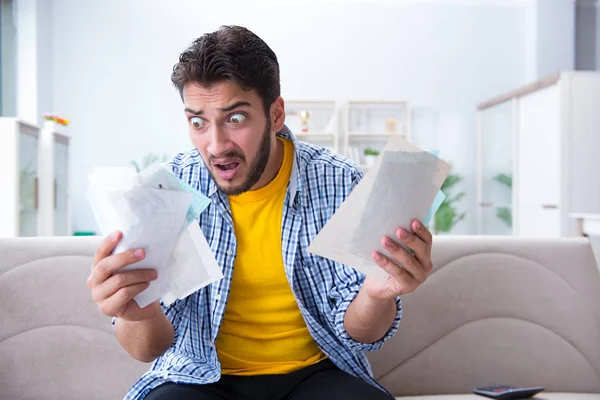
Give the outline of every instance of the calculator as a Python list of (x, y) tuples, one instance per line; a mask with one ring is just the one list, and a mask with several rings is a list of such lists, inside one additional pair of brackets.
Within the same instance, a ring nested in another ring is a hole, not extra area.
[(496, 386), (482, 387), (474, 389), (473, 393), (497, 400), (505, 400), (524, 399), (532, 397), (545, 389), (542, 387), (529, 387), (523, 388), (501, 385)]

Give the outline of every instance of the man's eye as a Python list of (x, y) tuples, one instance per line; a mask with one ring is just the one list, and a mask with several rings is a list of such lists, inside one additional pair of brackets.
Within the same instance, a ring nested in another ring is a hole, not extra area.
[(190, 120), (190, 122), (192, 126), (194, 129), (198, 129), (204, 126), (204, 121), (202, 118), (198, 117), (192, 117)]
[(230, 116), (229, 121), (230, 122), (234, 124), (239, 124), (243, 122), (246, 118), (245, 114), (237, 113)]

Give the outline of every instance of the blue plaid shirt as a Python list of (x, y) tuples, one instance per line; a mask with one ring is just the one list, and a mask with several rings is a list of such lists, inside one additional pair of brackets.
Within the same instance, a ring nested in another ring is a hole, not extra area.
[[(365, 352), (377, 349), (397, 331), (402, 311), (400, 298), (397, 299), (397, 314), (393, 325), (384, 338), (373, 344), (359, 343), (351, 338), (344, 328), (344, 313), (359, 291), (364, 280), (364, 275), (351, 268), (308, 252), (309, 244), (362, 178), (362, 172), (350, 161), (325, 149), (298, 141), (285, 127), (278, 135), (293, 141), (295, 150), (294, 164), (284, 203), (282, 225), (282, 251), (286, 275), (309, 331), (319, 347), (339, 368), (384, 390), (374, 379)], [(127, 400), (144, 398), (152, 389), (164, 383), (205, 384), (219, 381), (221, 373), (215, 342), (224, 314), (231, 282), (236, 252), (236, 238), (227, 196), (220, 192), (198, 153), (196, 149), (176, 156), (170, 165), (178, 177), (210, 198), (212, 202), (199, 218), (199, 224), (223, 272), (224, 278), (163, 309), (174, 327), (175, 335), (174, 343), (135, 384), (126, 396)]]

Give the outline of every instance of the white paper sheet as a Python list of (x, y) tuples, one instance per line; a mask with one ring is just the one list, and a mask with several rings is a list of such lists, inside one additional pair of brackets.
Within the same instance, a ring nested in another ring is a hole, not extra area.
[(112, 254), (117, 254), (132, 249), (143, 248), (146, 253), (145, 259), (122, 269), (126, 270), (149, 268), (157, 269), (158, 279), (152, 281), (147, 289), (133, 299), (142, 308), (164, 296), (173, 301), (177, 298), (183, 298), (202, 287), (222, 277), (221, 272), (201, 230), (194, 222), (210, 202), (208, 198), (183, 183), (165, 165), (152, 167), (132, 177), (115, 176), (112, 180), (110, 169), (89, 176), (90, 186), (88, 192), (88, 197), (101, 231), (105, 235), (117, 230), (123, 232), (123, 237)]
[(398, 137), (391, 137), (384, 150), (362, 180), (311, 243), (308, 250), (315, 254), (347, 265), (374, 278), (382, 281), (388, 278), (388, 274), (374, 262), (371, 255), (376, 250), (388, 254), (379, 243), (385, 234), (395, 239), (395, 232), (398, 227), (402, 227), (411, 232), (410, 223), (414, 218), (423, 221), (434, 213), (433, 207), (439, 207), (443, 198), (439, 190), (450, 169), (449, 164)]
[(168, 306), (177, 299), (182, 299), (213, 282), (223, 278), (222, 270), (218, 265), (208, 244), (198, 224), (192, 223), (180, 237), (170, 261), (171, 269), (170, 292), (163, 295), (161, 298), (164, 304)]
[(182, 231), (190, 224), (197, 219), (200, 214), (210, 203), (210, 199), (177, 178), (166, 164), (156, 164), (138, 173), (139, 184), (158, 189), (162, 189), (185, 192), (191, 195), (190, 205), (186, 217), (186, 223), (183, 228)]

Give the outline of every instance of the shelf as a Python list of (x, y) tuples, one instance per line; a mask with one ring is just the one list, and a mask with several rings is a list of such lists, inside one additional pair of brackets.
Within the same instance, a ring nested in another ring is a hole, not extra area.
[(382, 105), (386, 106), (391, 105), (401, 105), (405, 106), (409, 104), (409, 101), (405, 100), (348, 100), (348, 105), (373, 105), (377, 106)]
[(408, 134), (402, 133), (386, 133), (378, 132), (366, 133), (350, 132), (347, 134), (350, 139), (350, 137), (359, 138), (384, 138), (392, 136), (398, 136), (406, 138)]
[(299, 137), (322, 137), (329, 138), (334, 137), (337, 135), (335, 133), (321, 132), (302, 132), (298, 133), (293, 133), (294, 136)]

